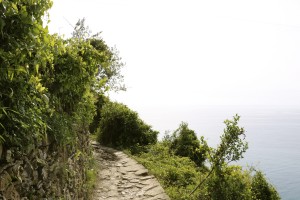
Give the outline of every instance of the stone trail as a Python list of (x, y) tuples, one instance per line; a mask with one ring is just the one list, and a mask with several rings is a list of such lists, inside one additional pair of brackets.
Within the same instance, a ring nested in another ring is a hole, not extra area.
[(93, 197), (94, 200), (170, 200), (159, 183), (154, 176), (148, 174), (148, 170), (134, 160), (129, 157), (121, 151), (117, 151), (111, 148), (105, 147), (100, 145), (96, 142), (91, 142), (94, 149), (94, 157), (100, 170), (97, 175), (97, 182)]

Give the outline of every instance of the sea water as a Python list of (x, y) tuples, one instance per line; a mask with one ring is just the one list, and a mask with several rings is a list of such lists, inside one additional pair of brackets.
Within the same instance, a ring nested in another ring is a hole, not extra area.
[[(232, 115), (239, 114), (241, 117), (239, 124), (246, 130), (246, 139), (249, 143), (249, 147), (242, 160), (237, 163), (243, 166), (252, 166), (263, 171), (268, 179), (276, 188), (283, 200), (300, 200), (300, 194), (299, 190), (300, 186), (300, 107), (270, 106), (198, 106), (166, 107), (157, 109), (153, 108), (149, 109), (145, 108), (140, 108), (143, 119), (154, 127), (153, 128), (162, 132), (168, 130), (172, 131), (178, 128), (181, 121), (187, 122), (190, 128), (196, 131), (198, 136), (203, 136), (208, 142), (210, 146), (216, 147), (220, 140), (220, 136), (226, 126), (222, 123), (226, 119), (232, 119)], [(162, 133), (159, 137), (163, 137)]]

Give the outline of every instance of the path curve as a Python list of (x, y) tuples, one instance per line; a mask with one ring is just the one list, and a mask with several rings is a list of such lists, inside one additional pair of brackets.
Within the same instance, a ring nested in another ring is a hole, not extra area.
[(97, 182), (93, 197), (93, 200), (170, 200), (159, 183), (154, 176), (148, 174), (148, 170), (131, 158), (122, 152), (106, 147), (99, 145), (99, 143), (92, 141), (91, 143), (94, 149), (93, 154), (99, 169), (97, 176)]

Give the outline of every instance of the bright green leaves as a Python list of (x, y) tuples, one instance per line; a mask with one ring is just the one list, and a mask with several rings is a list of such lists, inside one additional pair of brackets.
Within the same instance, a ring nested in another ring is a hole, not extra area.
[(235, 115), (232, 120), (225, 120), (224, 124), (225, 122), (226, 127), (222, 136), (221, 137), (221, 142), (218, 146), (213, 153), (212, 160), (213, 164), (217, 166), (222, 166), (223, 163), (228, 162), (237, 161), (242, 158), (243, 158), (243, 154), (245, 153), (248, 148), (248, 143), (244, 140), (245, 138), (244, 129), (238, 126), (238, 122), (241, 116)]
[(37, 92), (42, 93), (44, 92), (46, 88), (42, 86), (41, 81), (41, 79), (35, 76), (31, 76), (29, 80), (29, 84), (32, 84), (35, 88)]
[(27, 68), (28, 65), (24, 66), (18, 66), (16, 70), (17, 74), (22, 74), (20, 73), (28, 74), (28, 66)]
[(238, 115), (234, 115), (233, 120), (225, 120), (226, 127), (223, 134), (221, 136), (221, 141), (217, 148), (212, 150), (210, 158), (211, 171), (212, 173), (208, 175), (209, 179), (208, 178), (207, 184), (208, 190), (212, 199), (220, 200), (223, 199), (250, 199), (251, 195), (249, 189), (249, 180), (247, 183), (248, 176), (240, 169), (236, 167), (232, 166), (228, 166), (228, 163), (241, 159), (248, 148), (248, 144), (245, 140), (244, 129), (237, 125), (240, 118)]
[[(24, 141), (24, 145), (31, 142), (42, 139), (46, 132), (57, 140), (66, 141), (71, 141), (74, 134), (72, 128), (74, 122), (86, 126), (91, 120), (94, 113), (95, 93), (104, 93), (120, 80), (121, 75), (119, 70), (122, 65), (120, 60), (101, 38), (95, 37), (90, 38), (85, 34), (84, 38), (73, 38), (65, 40), (56, 35), (50, 35), (47, 27), (43, 23), (42, 17), (52, 5), (52, 0), (0, 0), (0, 96), (0, 105), (9, 108), (7, 115), (1, 112), (0, 123), (0, 129), (5, 131), (0, 132), (0, 136), (10, 145), (21, 145), (20, 141)], [(82, 22), (80, 26), (84, 33), (87, 29)]]
[(7, 76), (10, 81), (12, 81), (14, 77), (14, 73), (15, 74), (13, 69), (9, 68), (8, 70), (7, 68)]
[(16, 4), (15, 3), (11, 3), (11, 6), (13, 10), (14, 10), (16, 14), (18, 13), (18, 9)]
[(195, 185), (199, 178), (203, 176), (193, 161), (186, 157), (177, 156), (169, 152), (172, 152), (166, 144), (162, 142), (158, 142), (158, 143), (150, 146), (148, 151), (140, 153), (134, 157), (137, 161), (145, 166), (159, 181), (171, 199), (178, 200), (194, 200), (199, 199), (196, 195), (192, 196), (189, 196), (188, 193)]
[(1, 128), (0, 134), (8, 145), (25, 145), (40, 140), (45, 133), (46, 121), (45, 115), (48, 111), (47, 101), (43, 100), (42, 96), (47, 90), (43, 85), (43, 78), (49, 76), (49, 71), (46, 70), (47, 65), (53, 60), (52, 49), (51, 45), (47, 42), (47, 38), (51, 37), (43, 26), (42, 17), (47, 9), (51, 6), (50, 0), (29, 0), (19, 1), (1, 0), (0, 5), (0, 85), (1, 90), (0, 93), (1, 98), (0, 105), (8, 109), (2, 109), (2, 117), (0, 118)]
[(39, 70), (39, 64), (35, 64), (34, 68), (35, 66), (35, 73), (38, 74)]
[(26, 18), (28, 15), (27, 9), (26, 6), (21, 6), (21, 10), (18, 12), (21, 14), (22, 18)]

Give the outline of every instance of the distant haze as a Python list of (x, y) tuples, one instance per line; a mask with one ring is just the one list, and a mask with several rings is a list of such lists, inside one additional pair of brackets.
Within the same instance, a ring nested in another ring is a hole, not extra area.
[(111, 98), (122, 102), (137, 110), (139, 107), (156, 106), (161, 107), (170, 106), (233, 105), (276, 105), (291, 106), (300, 104), (300, 1), (283, 0), (279, 1), (273, 0), (231, 1), (165, 0), (54, 0), (54, 5), (50, 13), (51, 22), (49, 28), (51, 33), (64, 34), (67, 38), (73, 30), (70, 24), (74, 25), (78, 19), (85, 17), (87, 24), (94, 33), (102, 31), (102, 37), (111, 46), (116, 46), (126, 65), (123, 71), (128, 92), (111, 94)]

